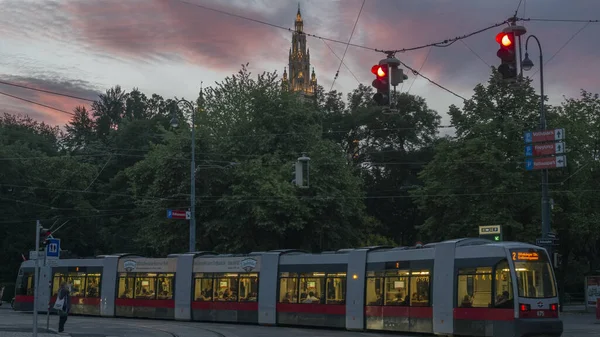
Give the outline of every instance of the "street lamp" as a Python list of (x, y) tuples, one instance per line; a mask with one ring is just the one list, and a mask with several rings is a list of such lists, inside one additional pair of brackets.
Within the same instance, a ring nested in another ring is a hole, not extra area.
[[(195, 211), (195, 175), (196, 171), (195, 158), (195, 110), (193, 105), (191, 102), (184, 99), (180, 99), (177, 103), (178, 106), (180, 102), (181, 103), (185, 103), (191, 111), (192, 118), (191, 133), (191, 159), (190, 196), (190, 217), (189, 240), (189, 251), (192, 252), (196, 251), (196, 234)], [(179, 124), (177, 117), (173, 117), (170, 122), (170, 123), (173, 128), (177, 128)]]
[[(523, 59), (521, 63), (523, 70), (528, 71), (532, 69), (534, 64), (530, 58), (529, 60), (528, 47), (528, 43), (531, 38), (534, 38), (539, 48), (540, 84), (540, 124), (539, 126), (541, 130), (545, 130), (547, 126), (546, 123), (546, 117), (544, 103), (544, 89), (543, 66), (543, 56), (541, 44), (538, 38), (531, 34), (527, 39), (525, 45), (525, 59)], [(551, 231), (550, 214), (551, 207), (548, 192), (548, 170), (544, 169), (542, 172), (542, 238), (548, 238), (548, 235)], [(549, 246), (548, 248), (549, 253), (551, 253)]]
[(173, 117), (170, 122), (170, 125), (174, 128), (178, 128), (179, 124), (178, 119), (175, 117)]

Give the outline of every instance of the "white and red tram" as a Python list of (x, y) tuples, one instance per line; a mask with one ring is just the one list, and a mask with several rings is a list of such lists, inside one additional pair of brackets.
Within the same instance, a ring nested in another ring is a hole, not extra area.
[[(43, 267), (40, 276), (40, 287), (39, 311), (46, 311), (49, 299), (53, 303), (60, 281), (65, 280), (71, 284), (73, 297), (73, 314), (96, 315), (111, 317), (140, 317), (195, 321), (252, 323), (264, 325), (280, 325), (330, 327), (352, 330), (378, 330), (472, 336), (562, 336), (563, 324), (559, 317), (557, 288), (554, 273), (546, 251), (534, 245), (515, 242), (497, 242), (469, 238), (433, 243), (417, 247), (371, 247), (313, 254), (296, 250), (281, 250), (238, 255), (227, 255), (204, 252), (171, 255), (166, 258), (148, 258), (127, 254), (101, 256), (91, 259), (60, 259), (55, 267)], [(14, 308), (19, 311), (33, 311), (33, 284), (34, 261), (25, 261), (19, 270)]]

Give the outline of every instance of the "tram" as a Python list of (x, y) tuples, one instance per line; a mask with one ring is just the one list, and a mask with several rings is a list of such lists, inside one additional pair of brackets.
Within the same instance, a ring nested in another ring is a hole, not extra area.
[[(131, 254), (104, 255), (89, 259), (58, 259), (54, 266), (41, 268), (38, 311), (45, 311), (55, 300), (60, 283), (66, 281), (71, 285), (72, 313), (110, 317), (130, 317), (269, 325), (327, 327), (351, 330), (391, 331), (447, 335), (478, 336), (562, 336), (563, 324), (559, 316), (557, 287), (553, 270), (546, 250), (530, 244), (515, 242), (497, 242), (476, 238), (466, 238), (410, 247), (371, 247), (333, 251), (314, 254), (298, 250), (278, 250), (240, 255), (201, 252), (169, 255), (165, 258), (148, 258)], [(17, 279), (14, 309), (18, 311), (33, 311), (34, 261), (25, 261), (21, 265)]]

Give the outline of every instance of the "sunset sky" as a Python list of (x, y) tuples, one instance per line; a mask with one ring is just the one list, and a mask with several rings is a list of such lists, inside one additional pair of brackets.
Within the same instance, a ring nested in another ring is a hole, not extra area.
[[(251, 72), (276, 71), (281, 74), (288, 61), (291, 32), (266, 25), (217, 13), (194, 5), (198, 4), (292, 29), (298, 4), (295, 0), (0, 0), (0, 80), (92, 99), (110, 87), (118, 84), (128, 91), (135, 87), (147, 94), (157, 93), (166, 98), (175, 96), (195, 99), (202, 80), (206, 87), (239, 70), (242, 63), (250, 62)], [(520, 0), (367, 0), (350, 43), (381, 49), (404, 49), (460, 36), (502, 21), (514, 14)], [(600, 42), (600, 23), (549, 22), (531, 21), (522, 24), (540, 39), (544, 51), (546, 92), (552, 103), (559, 103), (563, 98), (577, 96), (581, 88), (594, 92), (600, 91)], [(462, 96), (469, 98), (475, 85), (488, 79), (490, 65), (498, 66), (496, 35), (503, 28), (499, 27), (465, 39), (445, 48), (427, 48), (396, 54), (397, 58), (437, 82)], [(300, 0), (306, 33), (347, 42), (363, 0)], [(527, 18), (600, 20), (600, 0), (523, 0), (517, 16)], [(319, 84), (329, 90), (340, 62), (327, 45), (341, 58), (346, 45), (308, 37), (308, 43)], [(409, 77), (402, 89), (426, 98), (429, 105), (445, 117), (449, 104), (463, 105), (461, 100), (419, 77), (411, 86), (416, 76), (405, 70)], [(70, 115), (0, 95), (0, 112), (23, 113), (52, 124), (64, 125)], [(369, 85), (374, 77), (369, 71), (385, 54), (350, 46), (344, 61), (361, 83)], [(0, 84), (0, 91), (68, 111), (87, 102), (8, 86)], [(359, 84), (343, 65), (333, 89), (347, 93)], [(537, 45), (531, 40), (528, 49), (536, 67), (526, 74), (533, 75), (539, 67)], [(539, 91), (539, 73), (535, 73), (534, 85)], [(572, 38), (558, 54), (559, 49)]]

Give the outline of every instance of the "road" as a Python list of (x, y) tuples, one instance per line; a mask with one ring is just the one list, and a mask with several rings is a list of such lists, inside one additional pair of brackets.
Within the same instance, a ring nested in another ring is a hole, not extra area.
[[(107, 318), (71, 316), (66, 323), (64, 335), (74, 337), (197, 337), (309, 337), (317, 336), (322, 337), (387, 337), (391, 335), (366, 332), (352, 332), (337, 330), (322, 330), (276, 327), (264, 327), (252, 325), (234, 325), (192, 322), (159, 321), (155, 320)], [(15, 312), (9, 309), (0, 308), (0, 337), (31, 337), (32, 314)], [(600, 322), (596, 320), (594, 314), (573, 313), (569, 312), (562, 315), (565, 325), (565, 331), (562, 337), (575, 337), (600, 336)], [(57, 337), (56, 330), (58, 323), (58, 317), (53, 314), (50, 318), (50, 331), (46, 331), (46, 315), (40, 315), (38, 324), (39, 330), (38, 337)]]

